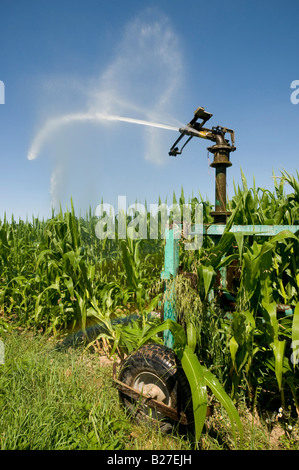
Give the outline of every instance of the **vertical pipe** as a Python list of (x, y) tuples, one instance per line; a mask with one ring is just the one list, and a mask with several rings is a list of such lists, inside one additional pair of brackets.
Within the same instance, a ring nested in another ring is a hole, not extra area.
[[(232, 165), (230, 161), (230, 151), (233, 149), (224, 141), (224, 136), (220, 135), (216, 140), (216, 144), (208, 149), (214, 154), (214, 159), (210, 166), (215, 168), (215, 211), (210, 213), (214, 218), (214, 224), (226, 224), (227, 218), (231, 213), (226, 210), (226, 168)], [(221, 288), (226, 288), (227, 275), (226, 268), (220, 268), (220, 282)]]
[[(176, 311), (175, 286), (176, 275), (178, 274), (179, 266), (179, 236), (181, 229), (181, 224), (175, 226), (172, 228), (166, 228), (166, 233), (164, 267), (164, 271), (161, 272), (161, 279), (164, 279), (165, 283), (164, 293), (165, 297), (164, 302), (164, 320), (169, 319), (176, 321), (177, 319)], [(164, 333), (164, 345), (172, 349), (174, 342), (173, 334), (167, 329)]]
[(217, 144), (207, 149), (214, 155), (213, 161), (210, 166), (215, 168), (215, 211), (211, 212), (211, 214), (214, 218), (214, 224), (226, 224), (227, 218), (230, 214), (226, 209), (226, 168), (232, 165), (229, 159), (231, 148), (228, 144), (224, 143), (220, 143), (222, 144)]
[(215, 184), (215, 211), (224, 212), (226, 211), (226, 166), (222, 165), (220, 165), (216, 167), (215, 175), (216, 179)]

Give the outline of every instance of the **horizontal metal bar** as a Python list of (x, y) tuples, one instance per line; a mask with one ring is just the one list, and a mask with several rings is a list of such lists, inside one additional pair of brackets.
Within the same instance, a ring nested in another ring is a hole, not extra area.
[[(242, 232), (247, 235), (270, 236), (276, 235), (281, 232), (286, 230), (295, 233), (299, 230), (299, 225), (233, 225), (229, 231), (233, 233)], [(218, 224), (220, 225), (215, 224), (209, 225), (203, 225), (199, 224), (192, 227), (192, 233), (202, 235), (216, 235), (221, 236), (227, 226)]]
[(186, 415), (183, 413), (178, 413), (178, 411), (154, 399), (147, 395), (143, 395), (141, 392), (114, 378), (113, 380), (117, 388), (125, 395), (135, 400), (139, 403), (145, 405), (149, 406), (163, 413), (167, 417), (175, 421), (178, 421), (184, 425), (187, 425), (188, 423)]
[[(175, 409), (165, 404), (154, 399), (148, 395), (145, 395), (141, 392), (120, 381), (116, 377), (116, 362), (113, 365), (113, 382), (116, 387), (120, 392), (129, 397), (137, 401), (152, 407), (162, 412), (166, 416), (175, 421), (179, 421), (181, 424), (185, 425), (189, 424), (185, 413), (181, 412), (180, 413)], [(212, 415), (214, 410), (214, 405), (208, 405), (207, 410), (207, 417)]]

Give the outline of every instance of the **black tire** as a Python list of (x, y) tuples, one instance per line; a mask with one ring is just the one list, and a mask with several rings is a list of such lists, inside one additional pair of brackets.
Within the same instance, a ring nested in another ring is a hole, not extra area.
[[(119, 380), (127, 385), (140, 391), (148, 393), (157, 400), (177, 410), (179, 414), (182, 410), (186, 415), (190, 425), (193, 419), (191, 392), (187, 379), (172, 349), (156, 344), (149, 344), (142, 347), (127, 358), (122, 365), (119, 376)], [(132, 399), (120, 392), (120, 399), (122, 403), (136, 421), (143, 421), (151, 425), (158, 426), (164, 432), (170, 431), (178, 422), (172, 420), (156, 410), (145, 405), (138, 406), (136, 401)]]

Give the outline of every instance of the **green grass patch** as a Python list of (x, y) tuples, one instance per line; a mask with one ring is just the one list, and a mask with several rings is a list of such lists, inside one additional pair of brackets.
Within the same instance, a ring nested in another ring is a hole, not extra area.
[(158, 432), (133, 423), (125, 414), (119, 403), (118, 393), (113, 385), (112, 374), (112, 365), (102, 367), (99, 355), (90, 353), (82, 354), (83, 350), (54, 351), (54, 340), (26, 332), (20, 333), (12, 332), (4, 336), (5, 352), (5, 363), (0, 366), (0, 450), (75, 450), (110, 449), (114, 450), (171, 449), (190, 448), (190, 442), (176, 435), (164, 436)]
[[(20, 332), (12, 331), (3, 337), (5, 348), (5, 361), (0, 366), (0, 450), (7, 450), (135, 450), (194, 450), (194, 439), (190, 436), (182, 436), (175, 431), (171, 434), (165, 435), (140, 423), (136, 423), (128, 417), (119, 402), (117, 390), (113, 385), (112, 372), (112, 363), (104, 366), (98, 354), (89, 352), (83, 353), (83, 349), (71, 349), (61, 352), (54, 350), (55, 343), (53, 339), (42, 335), (35, 335), (27, 331)], [(295, 423), (276, 417), (272, 423), (253, 414), (244, 406), (239, 410), (244, 429), (244, 448), (257, 450), (268, 449), (299, 449), (299, 433)], [(206, 420), (199, 448), (205, 450), (227, 450), (235, 448), (230, 420), (223, 409), (216, 405), (214, 414)]]

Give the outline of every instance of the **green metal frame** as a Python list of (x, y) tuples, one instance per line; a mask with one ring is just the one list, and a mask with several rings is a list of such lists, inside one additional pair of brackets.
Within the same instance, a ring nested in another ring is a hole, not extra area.
[[(161, 273), (161, 277), (165, 282), (164, 316), (164, 320), (169, 319), (176, 321), (175, 296), (175, 279), (179, 269), (179, 238), (176, 237), (176, 230), (181, 230), (177, 226), (176, 229), (172, 229), (166, 228), (165, 235), (166, 241), (165, 246), (164, 269)], [(173, 348), (174, 339), (173, 336), (169, 330), (164, 331), (164, 345)]]
[[(285, 230), (292, 231), (290, 232), (294, 233), (299, 230), (299, 225), (239, 225), (233, 225), (229, 231), (234, 233), (238, 232), (242, 232), (247, 235), (270, 236), (274, 236), (281, 232)], [(204, 235), (211, 235), (209, 236), (217, 235), (221, 236), (225, 229), (226, 225), (212, 225), (204, 227), (203, 232)]]

